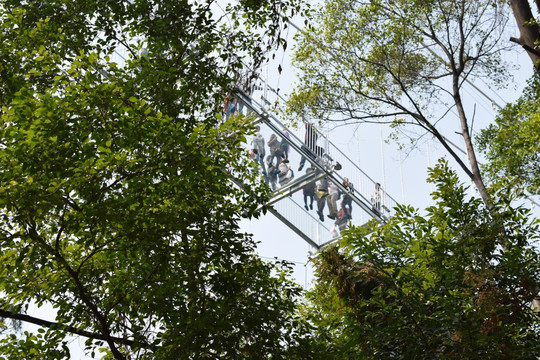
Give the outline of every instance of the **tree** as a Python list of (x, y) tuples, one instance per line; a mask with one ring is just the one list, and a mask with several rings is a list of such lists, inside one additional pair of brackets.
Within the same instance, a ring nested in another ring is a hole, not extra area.
[[(0, 242), (2, 250), (0, 257), (0, 316), (41, 325), (39, 332), (5, 336), (0, 342), (0, 357), (7, 359), (69, 359), (66, 334), (84, 336), (88, 353), (103, 352), (103, 358), (125, 359), (264, 358), (309, 354), (308, 337), (293, 313), (300, 288), (287, 279), (288, 267), (264, 263), (253, 254), (255, 240), (239, 231), (238, 222), (241, 216), (257, 216), (256, 210), (269, 194), (251, 172), (247, 152), (240, 146), (252, 129), (251, 121), (241, 116), (222, 119), (218, 112), (245, 61), (260, 62), (268, 46), (279, 42), (280, 13), (298, 10), (296, 1), (241, 1), (224, 9), (237, 26), (231, 28), (214, 11), (219, 4), (212, 2), (170, 1), (4, 1), (0, 6), (0, 88)], [(24, 313), (32, 305), (53, 305), (56, 314), (38, 319)], [(245, 185), (241, 188), (229, 179), (232, 175)], [(115, 50), (124, 53), (125, 61), (118, 60)]]
[[(519, 30), (520, 36), (519, 38), (511, 37), (510, 40), (522, 46), (529, 56), (534, 66), (537, 76), (540, 76), (540, 51), (539, 47), (540, 37), (540, 27), (535, 18), (529, 0), (511, 0), (509, 2), (513, 12)], [(537, 11), (540, 11), (540, 2), (537, 0), (535, 2)]]
[[(528, 53), (535, 67), (536, 76), (530, 79), (528, 84), (519, 100), (512, 104), (508, 104), (498, 115), (494, 124), (483, 130), (477, 140), (480, 150), (483, 151), (488, 160), (484, 168), (488, 176), (496, 188), (504, 188), (519, 192), (524, 191), (537, 196), (540, 182), (537, 175), (538, 169), (539, 150), (537, 135), (539, 126), (538, 109), (539, 111), (538, 101), (540, 97), (538, 79), (540, 75), (540, 52), (537, 47), (540, 40), (540, 28), (533, 14), (530, 1), (510, 1), (510, 2), (520, 33), (520, 38), (511, 38), (511, 40), (521, 45)], [(539, 9), (540, 3), (536, 1), (536, 8)]]
[[(433, 195), (437, 203), (423, 216), (410, 207), (398, 206), (395, 215), (384, 224), (373, 222), (368, 227), (352, 227), (339, 245), (322, 252), (317, 259), (317, 286), (310, 296), (313, 305), (308, 314), (318, 328), (320, 339), (326, 339), (328, 350), (335, 358), (397, 359), (410, 358), (508, 358), (529, 359), (538, 357), (538, 319), (531, 305), (538, 293), (537, 258), (538, 222), (524, 209), (510, 207), (513, 197), (486, 188), (476, 157), (471, 135), (472, 117), (466, 112), (461, 92), (464, 82), (489, 73), (489, 79), (502, 85), (506, 68), (502, 65), (500, 55), (508, 44), (503, 42), (506, 8), (498, 1), (389, 1), (348, 2), (335, 0), (326, 2), (316, 14), (315, 25), (300, 35), (295, 61), (302, 72), (301, 86), (289, 102), (293, 111), (310, 113), (334, 121), (386, 122), (400, 129), (413, 124), (438, 139), (474, 183), (483, 201), (466, 198), (466, 191), (446, 164), (439, 165), (431, 173), (431, 181), (437, 183), (437, 190)], [(467, 152), (468, 164), (460, 159), (447, 140), (440, 124), (451, 111), (456, 111)]]
[[(502, 5), (489, 1), (452, 0), (444, 1), (389, 0), (359, 1), (329, 0), (316, 13), (313, 27), (301, 33), (295, 55), (295, 64), (301, 71), (300, 86), (290, 100), (291, 109), (298, 112), (310, 111), (316, 116), (338, 121), (375, 122), (388, 123), (401, 129), (413, 124), (437, 139), (474, 183), (484, 201), (488, 204), (490, 196), (482, 178), (471, 136), (471, 115), (466, 112), (462, 95), (463, 82), (487, 75), (487, 79), (497, 84), (504, 81), (507, 71), (501, 64), (501, 52), (505, 50), (505, 44), (500, 41), (507, 21)], [(465, 143), (468, 162), (461, 159), (440, 129), (440, 123), (449, 117), (450, 110), (457, 112), (458, 124)]]
[(487, 161), (484, 167), (487, 175), (496, 187), (514, 191), (524, 190), (529, 193), (535, 195), (539, 194), (540, 183), (539, 172), (540, 148), (538, 136), (540, 129), (540, 116), (538, 99), (540, 98), (540, 86), (537, 80), (533, 77), (519, 100), (512, 104), (508, 104), (497, 116), (495, 123), (484, 129), (478, 137), (479, 149), (485, 153)]
[[(538, 326), (539, 319), (531, 307), (531, 302), (537, 294), (540, 284), (537, 246), (540, 232), (538, 219), (531, 221), (529, 211), (522, 208), (511, 208), (509, 199), (501, 198), (494, 201), (495, 213), (476, 198), (467, 198), (467, 190), (445, 163), (441, 162), (430, 172), (430, 182), (437, 183), (433, 198), (437, 203), (426, 210), (426, 215), (419, 215), (418, 211), (408, 206), (398, 206), (394, 217), (384, 224), (373, 221), (366, 227), (349, 228), (339, 246), (329, 247), (317, 256), (317, 284), (310, 296), (312, 300), (311, 319), (317, 324), (323, 338), (328, 338), (328, 351), (338, 359), (481, 359), (534, 359), (540, 355)], [(505, 236), (500, 236), (501, 225), (507, 230)]]

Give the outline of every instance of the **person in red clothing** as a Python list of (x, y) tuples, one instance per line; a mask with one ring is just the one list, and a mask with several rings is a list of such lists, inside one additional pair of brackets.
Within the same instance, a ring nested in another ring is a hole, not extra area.
[(349, 215), (348, 217), (347, 209), (344, 207), (343, 200), (340, 206), (340, 209), (337, 214), (337, 219), (336, 217), (335, 225), (339, 230), (340, 233), (344, 230), (348, 223), (350, 219)]

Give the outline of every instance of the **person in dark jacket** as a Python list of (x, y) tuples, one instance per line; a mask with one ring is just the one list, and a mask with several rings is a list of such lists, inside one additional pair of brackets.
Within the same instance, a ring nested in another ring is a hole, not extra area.
[[(315, 193), (316, 186), (315, 182), (313, 182), (303, 187), (304, 202), (304, 206), (306, 210), (313, 210), (313, 205)], [(306, 170), (306, 174), (314, 170), (311, 167)], [(308, 205), (308, 198), (310, 199), (309, 206)]]
[(349, 181), (349, 179), (345, 177), (343, 180), (342, 185), (346, 188), (346, 192), (343, 197), (342, 205), (343, 207), (346, 211), (349, 218), (349, 219), (353, 217), (351, 217), (352, 211), (352, 197), (349, 195), (354, 194), (354, 188), (353, 184)]
[(284, 159), (288, 159), (289, 148), (289, 144), (286, 140), (285, 138), (290, 138), (290, 136), (288, 132), (286, 131), (284, 131), (284, 136), (281, 141), (280, 144), (281, 155)]
[(272, 190), (276, 190), (277, 184), (277, 173), (279, 173), (279, 171), (274, 165), (271, 160), (273, 158), (269, 155), (266, 160), (267, 178), (267, 183), (271, 188)]
[(281, 146), (280, 142), (277, 137), (276, 134), (271, 134), (270, 138), (267, 144), (269, 147), (271, 160), (270, 161), (273, 165), (274, 163), (274, 158), (277, 159), (275, 166), (278, 167), (282, 156)]

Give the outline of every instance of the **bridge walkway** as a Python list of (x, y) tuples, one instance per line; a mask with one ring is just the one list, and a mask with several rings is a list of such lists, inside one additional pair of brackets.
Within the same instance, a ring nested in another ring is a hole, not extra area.
[[(286, 184), (277, 185), (273, 195), (268, 204), (272, 205), (270, 212), (317, 250), (340, 237), (340, 228), (345, 227), (337, 225), (335, 220), (328, 217), (328, 207), (326, 203), (321, 217), (317, 212), (317, 199), (313, 204), (313, 209), (304, 206), (304, 197), (301, 190), (308, 185), (326, 179), (336, 185), (342, 195), (337, 202), (338, 211), (345, 195), (351, 199), (351, 219), (345, 222), (360, 226), (374, 218), (380, 221), (386, 221), (391, 215), (396, 202), (378, 183), (370, 177), (353, 161), (312, 124), (306, 121), (299, 127), (286, 127), (266, 105), (264, 101), (259, 102), (238, 90), (236, 97), (240, 111), (254, 115), (260, 127), (260, 134), (264, 139), (266, 156), (271, 153), (267, 142), (274, 134), (280, 144), (287, 144), (289, 164), (294, 173), (294, 178)], [(346, 180), (354, 186), (354, 192), (346, 185)], [(301, 169), (308, 172), (299, 171), (301, 162), (305, 162)], [(277, 165), (278, 159), (272, 159), (272, 163)], [(267, 165), (265, 158), (265, 170)]]

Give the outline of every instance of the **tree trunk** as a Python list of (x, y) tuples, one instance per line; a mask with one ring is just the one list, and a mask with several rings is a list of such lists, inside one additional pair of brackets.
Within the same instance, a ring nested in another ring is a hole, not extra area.
[(455, 72), (453, 84), (454, 98), (455, 104), (458, 111), (462, 133), (465, 143), (468, 158), (472, 174), (471, 178), (479, 192), (481, 197), (489, 210), (492, 208), (492, 204), (490, 200), (490, 196), (483, 181), (476, 156), (469, 130), (466, 116), (461, 99), (459, 88), (459, 77), (458, 72)]
[[(535, 68), (536, 73), (540, 78), (540, 49), (535, 42), (540, 39), (540, 27), (535, 20), (528, 0), (511, 0), (510, 4), (520, 32), (520, 36), (519, 39), (511, 38), (511, 40), (521, 45), (526, 50), (532, 61)], [(537, 6), (540, 4), (536, 1)]]

